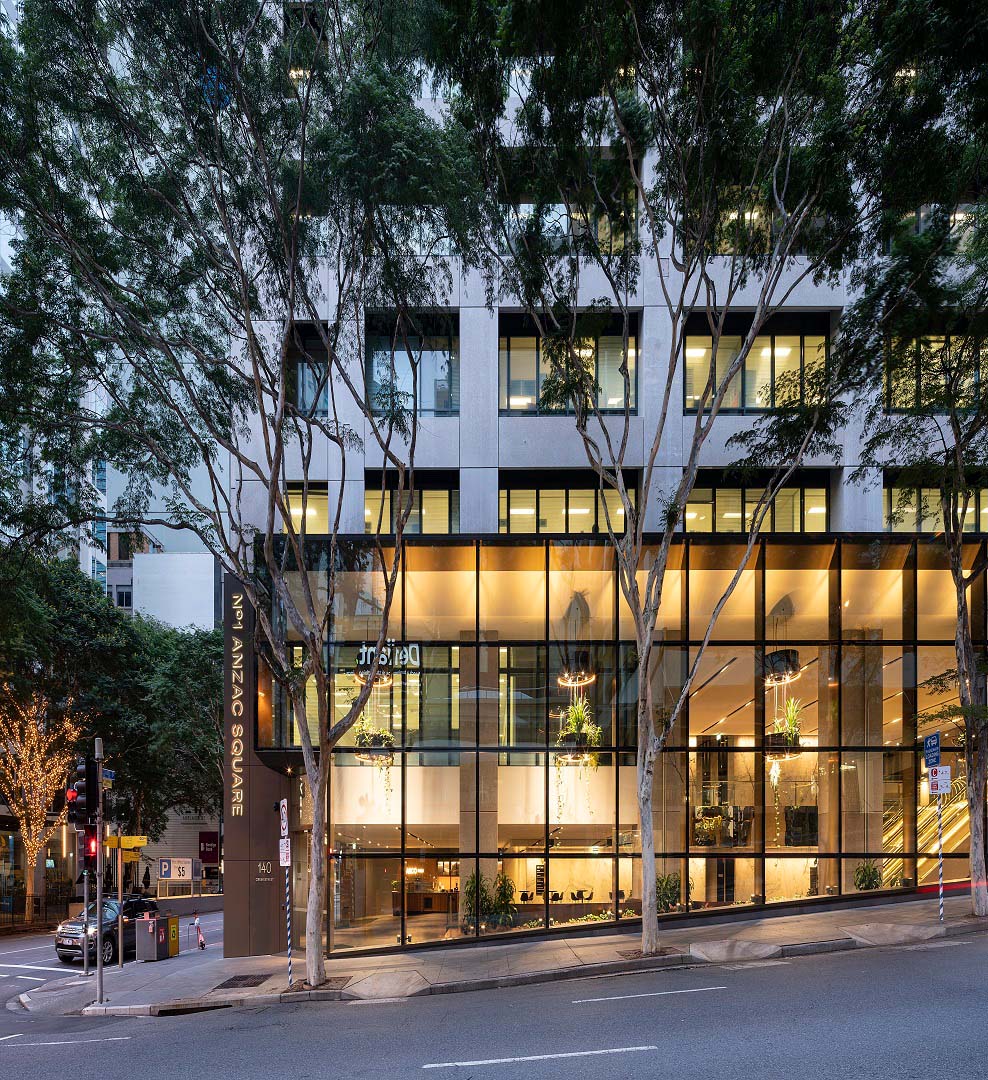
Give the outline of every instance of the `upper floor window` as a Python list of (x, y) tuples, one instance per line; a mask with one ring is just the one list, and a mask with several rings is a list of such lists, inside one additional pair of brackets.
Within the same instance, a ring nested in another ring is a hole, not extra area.
[(328, 351), (316, 326), (299, 325), (293, 327), (286, 352), (288, 395), (300, 412), (314, 418), (324, 418), (328, 416), (328, 382), (329, 374)]
[[(625, 513), (620, 496), (616, 491), (592, 486), (593, 478), (581, 483), (535, 486), (503, 486), (499, 493), (499, 534), (538, 534), (542, 533), (607, 535), (609, 518), (612, 529), (619, 534), (625, 531)], [(634, 506), (635, 494), (633, 489), (629, 493)], [(516, 483), (524, 485), (524, 480), (520, 479)]]
[[(748, 531), (764, 491), (762, 487), (718, 486), (696, 486), (688, 498), (684, 519), (684, 531), (692, 533), (736, 533)], [(784, 487), (777, 494), (762, 523), (762, 532), (827, 532), (829, 524), (828, 489), (821, 482), (820, 486), (805, 485)]]
[(980, 378), (980, 351), (965, 334), (953, 339), (949, 334), (893, 342), (889, 346), (885, 385), (886, 411), (894, 412), (924, 409), (930, 412), (947, 412), (951, 410), (973, 408), (977, 401)]
[(414, 490), (404, 492), (400, 502), (396, 488), (396, 475), (390, 472), (384, 475), (379, 471), (365, 472), (364, 531), (369, 534), (393, 535), (402, 503), (410, 509), (402, 532), (407, 535), (431, 534), (436, 535), (454, 534), (459, 532), (459, 503), (458, 474), (454, 471), (430, 470), (422, 471), (416, 470)]
[[(540, 337), (535, 334), (530, 323), (521, 318), (505, 317), (502, 321), (502, 332), (499, 343), (499, 410), (502, 415), (522, 415), (559, 414), (562, 410), (545, 407), (541, 393), (552, 368)], [(592, 364), (597, 390), (597, 408), (603, 412), (624, 412), (625, 384), (621, 369), (624, 361), (624, 338), (620, 326), (614, 326), (613, 332), (589, 336), (579, 341), (577, 347), (583, 359)], [(629, 410), (635, 414), (637, 407), (637, 319), (629, 334), (627, 354)]]
[(407, 317), (384, 314), (368, 315), (366, 325), (366, 378), (369, 404), (377, 416), (416, 409), (419, 416), (451, 416), (459, 414), (460, 384), (458, 317), (457, 313), (422, 313)]
[[(944, 525), (943, 513), (939, 490), (932, 488), (917, 488), (893, 483), (887, 483), (884, 489), (884, 510), (885, 526), (888, 531), (903, 533), (938, 533), (943, 531)], [(988, 490), (971, 491), (963, 523), (963, 531), (969, 533), (988, 533)]]
[[(757, 336), (743, 364), (728, 384), (720, 411), (745, 412), (763, 411), (798, 403), (807, 399), (812, 392), (812, 375), (819, 375), (826, 364), (828, 341), (825, 332), (810, 332), (768, 333)], [(727, 333), (719, 338), (715, 356), (711, 334), (687, 334), (685, 342), (684, 385), (684, 411), (697, 412), (703, 399), (707, 410), (717, 388), (723, 381), (742, 349), (744, 338), (742, 333)], [(712, 389), (704, 394), (709, 379)]]
[[(307, 490), (302, 483), (289, 483), (285, 495), (295, 533), (302, 531), (304, 519), (304, 530), (306, 535), (328, 535), (330, 531), (328, 489), (326, 484), (309, 484)], [(283, 522), (283, 532), (288, 532), (288, 524)]]

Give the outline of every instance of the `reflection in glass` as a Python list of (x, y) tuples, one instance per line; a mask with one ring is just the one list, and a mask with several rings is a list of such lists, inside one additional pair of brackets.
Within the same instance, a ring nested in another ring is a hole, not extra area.
[(334, 952), (394, 946), (401, 943), (401, 859), (397, 855), (383, 859), (354, 856), (348, 851), (341, 851), (331, 859), (331, 947)]

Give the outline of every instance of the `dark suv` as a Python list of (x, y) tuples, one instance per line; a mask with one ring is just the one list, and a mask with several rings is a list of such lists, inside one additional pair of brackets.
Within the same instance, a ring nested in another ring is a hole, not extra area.
[[(70, 963), (83, 957), (83, 939), (86, 933), (82, 915), (59, 924), (56, 931), (55, 944), (57, 956), (64, 963)], [(158, 909), (156, 901), (149, 898), (132, 897), (123, 899), (123, 942), (124, 956), (136, 951), (136, 930), (135, 921), (148, 913), (155, 915)], [(103, 920), (102, 953), (104, 965), (112, 963), (118, 955), (119, 942), (117, 938), (119, 905), (116, 899), (103, 902)], [(89, 903), (88, 948), (90, 959), (95, 963), (96, 955), (96, 903)]]

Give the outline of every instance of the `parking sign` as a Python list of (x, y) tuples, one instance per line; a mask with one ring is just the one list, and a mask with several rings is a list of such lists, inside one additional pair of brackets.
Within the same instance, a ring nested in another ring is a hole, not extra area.
[(927, 769), (940, 765), (940, 733), (938, 732), (924, 737), (924, 756)]

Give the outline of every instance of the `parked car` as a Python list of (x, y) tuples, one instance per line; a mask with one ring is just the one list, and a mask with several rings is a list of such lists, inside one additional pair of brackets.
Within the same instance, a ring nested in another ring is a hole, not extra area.
[[(87, 933), (82, 914), (63, 922), (56, 928), (55, 947), (58, 959), (64, 963), (71, 963), (83, 957), (83, 940)], [(136, 952), (136, 921), (148, 913), (153, 916), (158, 912), (156, 900), (142, 897), (130, 897), (123, 900), (123, 946), (124, 956)], [(101, 945), (104, 964), (110, 964), (117, 958), (119, 946), (118, 937), (118, 920), (119, 906), (117, 900), (105, 900), (103, 906), (103, 932)], [(96, 903), (90, 903), (88, 913), (88, 952), (92, 962), (96, 961), (97, 947)]]

